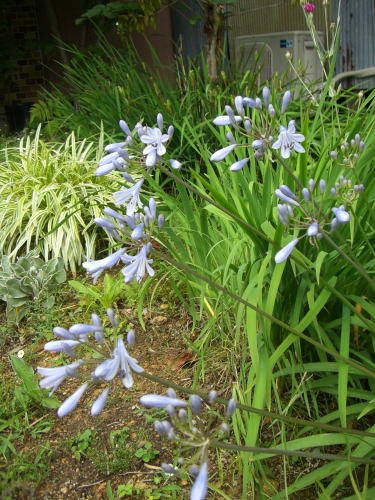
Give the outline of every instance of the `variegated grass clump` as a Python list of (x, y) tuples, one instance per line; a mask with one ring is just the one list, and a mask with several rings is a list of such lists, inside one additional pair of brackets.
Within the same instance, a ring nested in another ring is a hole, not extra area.
[(98, 229), (92, 220), (101, 214), (101, 207), (107, 204), (111, 197), (111, 192), (116, 184), (110, 175), (104, 179), (93, 177), (92, 171), (98, 160), (97, 144), (87, 140), (77, 141), (73, 131), (62, 144), (46, 142), (41, 138), (39, 126), (34, 138), (29, 136), (20, 140), (18, 147), (5, 148), (1, 154), (0, 171), (0, 225), (1, 229), (0, 254), (8, 255), (11, 259), (35, 249), (45, 260), (62, 256), (66, 268), (75, 272), (85, 258), (93, 258), (98, 251), (99, 246), (103, 247), (103, 237), (97, 238)]

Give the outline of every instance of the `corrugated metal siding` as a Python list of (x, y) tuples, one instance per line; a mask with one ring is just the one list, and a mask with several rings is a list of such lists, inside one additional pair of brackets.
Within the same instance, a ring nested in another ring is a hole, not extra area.
[[(375, 0), (341, 0), (341, 35), (339, 53), (337, 58), (336, 73), (344, 72), (361, 69), (371, 66), (375, 66)], [(375, 86), (375, 78), (363, 80), (349, 78), (341, 83), (347, 88), (360, 83), (359, 88), (367, 88)], [(333, 0), (332, 5), (332, 19), (336, 19), (338, 10), (339, 0)]]

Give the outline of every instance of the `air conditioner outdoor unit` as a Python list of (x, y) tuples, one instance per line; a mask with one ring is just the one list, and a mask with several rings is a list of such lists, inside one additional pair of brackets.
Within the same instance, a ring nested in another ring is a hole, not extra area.
[[(314, 47), (310, 32), (300, 31), (293, 31), (291, 32), (284, 32), (241, 36), (235, 37), (235, 52), (236, 62), (239, 68), (243, 71), (249, 70), (260, 71), (259, 76), (261, 83), (271, 79), (276, 72), (280, 74), (289, 69), (290, 66), (285, 56), (286, 52), (290, 52), (294, 67), (303, 68), (304, 80), (312, 82), (322, 78), (322, 70), (317, 53)], [(294, 80), (296, 76), (293, 71), (289, 71), (287, 75), (288, 80)], [(323, 35), (320, 31), (318, 35), (322, 41)]]

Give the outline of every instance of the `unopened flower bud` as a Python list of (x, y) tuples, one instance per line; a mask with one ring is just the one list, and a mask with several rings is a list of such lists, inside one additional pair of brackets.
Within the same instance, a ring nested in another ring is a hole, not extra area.
[(184, 409), (180, 409), (178, 412), (178, 418), (183, 421), (185, 421), (187, 418), (187, 411)]
[(223, 422), (220, 426), (220, 430), (225, 433), (228, 433), (229, 432), (229, 428), (228, 424), (224, 422), (224, 424)]
[(226, 410), (226, 415), (229, 417), (231, 417), (235, 411), (237, 404), (235, 399), (231, 398), (228, 403)]
[(116, 318), (115, 319), (115, 314), (113, 309), (112, 308), (108, 308), (106, 312), (109, 320), (113, 327), (114, 328), (118, 327), (119, 325), (119, 324)]
[(127, 332), (127, 342), (129, 346), (133, 346), (135, 343), (135, 333), (132, 329)]
[(292, 98), (291, 93), (289, 90), (285, 92), (282, 98), (282, 100), (281, 113), (283, 114), (286, 110), (290, 103)]
[(270, 96), (270, 92), (269, 88), (265, 86), (262, 90), (262, 94), (265, 105), (265, 107), (268, 107), (269, 105)]
[(309, 201), (310, 199), (310, 192), (307, 188), (303, 188), (302, 191), (302, 195), (305, 201)]
[(337, 152), (335, 151), (331, 151), (330, 154), (330, 156), (332, 160), (336, 160), (338, 156)]
[(319, 183), (320, 194), (321, 193), (323, 194), (326, 188), (326, 184), (325, 180), (321, 179)]
[(163, 214), (159, 214), (158, 217), (158, 226), (160, 229), (163, 228), (165, 220), (165, 218)]
[(217, 391), (213, 390), (212, 389), (209, 393), (208, 397), (209, 401), (211, 404), (215, 402), (217, 398)]
[(203, 406), (202, 405), (202, 400), (200, 397), (200, 396), (194, 394), (189, 397), (190, 401), (191, 407), (193, 414), (197, 415), (201, 414)]
[(251, 121), (249, 120), (245, 120), (244, 123), (244, 127), (247, 132), (250, 132), (252, 130)]
[(245, 114), (243, 104), (243, 100), (242, 96), (236, 96), (235, 99), (235, 105), (238, 115), (243, 115)]
[(193, 465), (189, 468), (189, 473), (194, 477), (196, 477), (199, 473), (199, 467), (195, 464)]

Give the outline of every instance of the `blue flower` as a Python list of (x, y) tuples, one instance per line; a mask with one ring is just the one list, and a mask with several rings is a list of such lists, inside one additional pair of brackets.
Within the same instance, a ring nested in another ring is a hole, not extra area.
[(140, 199), (140, 190), (144, 181), (144, 178), (139, 179), (134, 185), (129, 188), (124, 187), (120, 190), (114, 193), (114, 199), (116, 204), (118, 205), (122, 204), (126, 204), (126, 212), (128, 216), (132, 216), (136, 210), (137, 206), (141, 208), (143, 205)]
[(151, 251), (152, 247), (150, 243), (143, 246), (137, 255), (134, 256), (124, 255), (121, 258), (122, 261), (128, 265), (123, 268), (122, 271), (124, 278), (125, 283), (129, 283), (131, 281), (135, 278), (139, 283), (141, 281), (147, 271), (150, 277), (154, 275), (154, 271), (150, 265), (154, 261), (151, 259), (147, 259), (147, 254)]
[(204, 462), (201, 466), (198, 474), (194, 482), (192, 489), (191, 488), (190, 500), (204, 500), (207, 494), (208, 488), (208, 463)]
[(125, 251), (125, 248), (122, 248), (114, 253), (102, 259), (95, 261), (88, 261), (81, 264), (94, 279), (94, 283), (95, 283), (104, 270), (111, 268), (119, 262), (120, 258)]
[(87, 389), (89, 384), (85, 383), (86, 384), (81, 385), (72, 395), (67, 398), (59, 408), (57, 413), (59, 417), (63, 417), (70, 413), (70, 412), (74, 410), (82, 396)]
[(46, 389), (52, 389), (49, 395), (51, 396), (53, 393), (65, 379), (69, 376), (77, 377), (76, 369), (84, 362), (81, 360), (64, 366), (49, 368), (37, 367), (37, 373), (43, 377), (39, 384), (41, 388)]
[(273, 149), (281, 149), (281, 156), (284, 158), (289, 158), (291, 151), (295, 151), (301, 153), (306, 151), (300, 143), (305, 140), (305, 136), (301, 134), (296, 133), (295, 125), (295, 121), (291, 120), (288, 125), (288, 129), (283, 126), (280, 126), (280, 134), (277, 140), (272, 146)]
[(278, 252), (276, 253), (275, 258), (275, 262), (278, 264), (284, 262), (289, 256), (297, 244), (299, 240), (299, 238), (295, 238)]
[(146, 163), (145, 161), (147, 167), (153, 167), (158, 161), (166, 152), (165, 144), (170, 138), (168, 134), (163, 134), (159, 128), (154, 128), (146, 127), (143, 133), (140, 137), (141, 142), (148, 145), (143, 149), (143, 154), (146, 155)]

